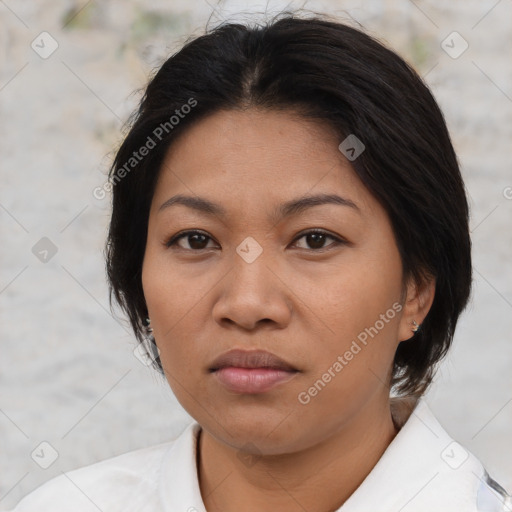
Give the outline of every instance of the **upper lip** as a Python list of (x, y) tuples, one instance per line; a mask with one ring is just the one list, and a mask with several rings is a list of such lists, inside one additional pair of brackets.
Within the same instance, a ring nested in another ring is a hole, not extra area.
[(261, 368), (268, 368), (285, 370), (290, 371), (298, 371), (294, 367), (274, 354), (264, 350), (252, 350), (250, 351), (238, 349), (232, 349), (222, 354), (215, 359), (210, 368), (211, 372), (224, 367)]

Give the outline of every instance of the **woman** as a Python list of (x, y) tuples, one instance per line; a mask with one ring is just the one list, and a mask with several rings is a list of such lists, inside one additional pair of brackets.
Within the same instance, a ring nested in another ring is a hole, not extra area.
[(490, 477), (479, 460), (447, 434), (422, 398), (432, 381), (436, 367), (450, 347), (457, 321), (467, 302), (471, 285), (471, 262), (467, 199), (456, 158), (441, 112), (425, 84), (401, 58), (363, 32), (320, 16), (302, 19), (286, 13), (261, 28), (227, 23), (189, 42), (161, 67), (149, 84), (129, 132), (117, 154), (110, 174), (113, 208), (106, 253), (111, 294), (127, 313), (135, 334), (194, 421), (177, 439), (77, 469), (48, 482), (19, 502), (15, 512), (52, 510), (253, 512), (262, 510), (367, 512), (512, 511), (512, 498)]

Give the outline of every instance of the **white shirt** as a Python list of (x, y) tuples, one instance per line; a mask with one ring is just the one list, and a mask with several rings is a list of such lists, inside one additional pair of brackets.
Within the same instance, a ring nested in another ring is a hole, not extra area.
[[(344, 512), (512, 512), (512, 498), (490, 477), (478, 459), (450, 437), (437, 421), (424, 399), (420, 398), (411, 414), (401, 418), (394, 416), (395, 423), (401, 428), (378, 462), (359, 487), (337, 511)], [(196, 458), (197, 437), (201, 427), (194, 421), (175, 440), (130, 452), (65, 473), (48, 481), (21, 500), (12, 512), (136, 512), (206, 512), (201, 496), (197, 475)]]

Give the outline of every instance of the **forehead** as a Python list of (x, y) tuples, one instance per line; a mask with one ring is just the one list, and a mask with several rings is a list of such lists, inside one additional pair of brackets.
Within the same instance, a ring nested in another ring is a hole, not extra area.
[(334, 131), (328, 125), (304, 119), (291, 111), (243, 110), (219, 111), (194, 124), (176, 139), (169, 149), (162, 166), (155, 191), (152, 209), (156, 209), (173, 194), (196, 195), (246, 210), (257, 209), (291, 198), (312, 194), (338, 194), (370, 208), (373, 200), (347, 160), (338, 149), (340, 141)]

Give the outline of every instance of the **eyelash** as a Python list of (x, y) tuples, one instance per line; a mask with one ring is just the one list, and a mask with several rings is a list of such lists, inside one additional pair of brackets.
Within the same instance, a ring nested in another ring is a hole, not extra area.
[[(310, 251), (317, 252), (322, 252), (331, 248), (347, 243), (346, 241), (325, 231), (317, 229), (314, 229), (301, 233), (292, 241), (295, 242), (308, 235), (315, 234), (323, 235), (334, 240), (334, 242), (327, 246), (319, 249), (309, 249)], [(185, 231), (173, 236), (167, 241), (165, 242), (165, 246), (169, 248), (175, 245), (180, 239), (197, 234), (202, 235), (213, 241), (211, 237), (204, 232), (195, 230), (188, 230), (190, 231)], [(186, 251), (197, 252), (208, 249), (189, 249), (179, 248)]]

